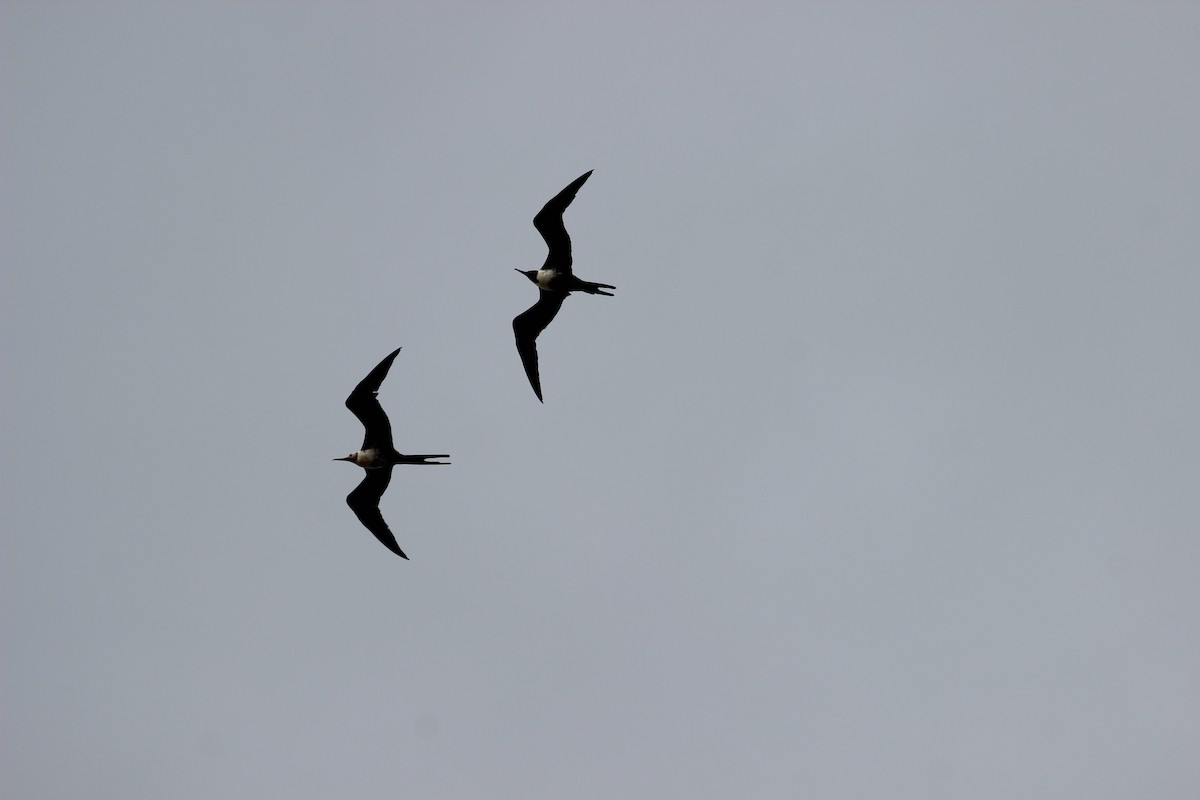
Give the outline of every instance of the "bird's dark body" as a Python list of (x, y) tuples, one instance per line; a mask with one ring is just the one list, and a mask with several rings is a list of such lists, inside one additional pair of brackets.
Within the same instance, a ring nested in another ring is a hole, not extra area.
[(571, 242), (563, 221), (563, 213), (573, 200), (579, 189), (592, 173), (588, 171), (566, 187), (546, 204), (533, 219), (533, 223), (546, 242), (548, 249), (546, 260), (540, 270), (516, 270), (527, 276), (539, 289), (539, 297), (536, 303), (512, 321), (516, 345), (529, 381), (539, 401), (543, 401), (540, 380), (536, 340), (557, 314), (566, 298), (573, 292), (613, 296), (608, 290), (617, 288), (611, 285), (585, 281), (574, 275)]
[(360, 483), (346, 498), (347, 504), (367, 529), (390, 550), (401, 557), (407, 559), (379, 511), (379, 503), (390, 482), (392, 467), (398, 464), (422, 464), (427, 465), (447, 463), (427, 460), (437, 458), (448, 458), (448, 455), (406, 455), (394, 450), (390, 421), (378, 401), (376, 394), (401, 348), (397, 348), (380, 362), (355, 388), (346, 399), (346, 406), (362, 423), (365, 430), (363, 444), (359, 451), (337, 460), (348, 461), (364, 468), (366, 475)]

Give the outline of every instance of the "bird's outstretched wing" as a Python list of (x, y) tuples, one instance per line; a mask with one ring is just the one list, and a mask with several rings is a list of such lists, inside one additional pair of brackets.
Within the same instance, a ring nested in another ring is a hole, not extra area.
[(398, 348), (387, 356), (360, 382), (346, 399), (345, 405), (360, 421), (365, 428), (364, 441), (361, 449), (379, 448), (389, 451), (392, 447), (392, 434), (389, 420), (378, 401), (376, 395), (394, 360), (401, 348)]
[(409, 559), (399, 546), (394, 536), (383, 518), (379, 508), (380, 499), (389, 485), (392, 467), (366, 470), (366, 475), (359, 485), (347, 496), (346, 501), (348, 505), (365, 527), (387, 548), (404, 559)]
[(578, 190), (593, 172), (590, 170), (571, 183), (549, 201), (544, 206), (533, 219), (533, 224), (543, 237), (548, 247), (548, 254), (543, 268), (552, 268), (563, 273), (570, 274), (572, 270), (571, 242), (563, 222), (563, 213), (573, 200)]
[(536, 339), (555, 317), (568, 294), (559, 292), (539, 291), (539, 298), (536, 303), (512, 320), (516, 346), (531, 385), (538, 399), (542, 401), (536, 344)]

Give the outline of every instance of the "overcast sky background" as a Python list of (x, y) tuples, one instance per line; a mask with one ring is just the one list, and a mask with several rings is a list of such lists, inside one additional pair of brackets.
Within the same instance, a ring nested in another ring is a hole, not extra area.
[[(0, 15), (0, 346), (3, 350), (0, 795), (15, 798), (1053, 798), (1195, 798), (1200, 790), (1200, 269), (1200, 6), (1189, 3), (73, 3), (4, 1)], [(546, 251), (530, 220), (544, 202), (588, 168), (596, 171), (565, 216), (581, 277), (617, 285), (616, 297), (573, 297), (540, 341), (545, 406), (535, 400), (513, 346), (510, 320), (537, 298), (515, 268), (539, 267)], [(381, 506), (410, 563), (382, 548), (343, 503), (362, 471), (330, 461), (360, 446), (362, 428), (342, 404), (350, 389), (394, 347), (404, 346), (380, 392), (402, 452), (450, 452), (452, 467), (398, 468)]]

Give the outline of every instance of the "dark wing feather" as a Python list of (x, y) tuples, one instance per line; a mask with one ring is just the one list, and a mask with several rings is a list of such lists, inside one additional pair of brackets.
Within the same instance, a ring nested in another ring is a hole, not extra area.
[(572, 270), (571, 242), (563, 221), (563, 213), (573, 200), (578, 190), (593, 172), (589, 170), (566, 187), (546, 204), (533, 219), (533, 224), (543, 237), (548, 247), (548, 256), (542, 268), (552, 268), (562, 273), (570, 274)]
[(389, 420), (378, 401), (376, 395), (392, 364), (401, 348), (397, 348), (380, 362), (355, 388), (347, 398), (345, 405), (363, 424), (365, 431), (362, 449), (379, 448), (390, 451), (392, 447), (392, 434)]
[(540, 291), (538, 302), (512, 320), (517, 349), (522, 361), (527, 376), (538, 399), (542, 401), (536, 345), (536, 339), (555, 317), (568, 294), (556, 292)]
[(379, 508), (379, 502), (389, 484), (392, 470), (390, 466), (385, 468), (366, 470), (366, 475), (362, 481), (346, 498), (347, 504), (366, 528), (388, 549), (403, 558), (408, 558), (399, 546), (394, 536), (383, 518)]

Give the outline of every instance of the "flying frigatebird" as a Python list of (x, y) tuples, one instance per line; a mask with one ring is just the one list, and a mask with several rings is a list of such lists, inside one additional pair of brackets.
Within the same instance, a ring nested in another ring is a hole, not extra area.
[(358, 418), (365, 428), (365, 435), (361, 449), (334, 461), (347, 461), (358, 465), (366, 471), (364, 479), (346, 498), (347, 504), (366, 528), (391, 551), (408, 560), (380, 513), (379, 502), (390, 482), (392, 467), (398, 464), (446, 464), (450, 462), (435, 462), (428, 459), (448, 458), (448, 455), (404, 455), (394, 449), (390, 423), (377, 398), (378, 391), (400, 349), (399, 347), (380, 362), (355, 388), (346, 399), (345, 406)]
[(512, 320), (517, 349), (530, 383), (538, 399), (543, 402), (539, 372), (536, 339), (555, 317), (571, 291), (609, 296), (613, 293), (603, 290), (617, 288), (610, 285), (585, 281), (573, 275), (571, 242), (563, 222), (563, 213), (573, 200), (578, 190), (592, 174), (590, 170), (571, 183), (547, 203), (533, 219), (534, 226), (540, 232), (548, 247), (548, 256), (539, 270), (516, 270), (530, 279), (539, 289), (539, 297), (536, 303)]

